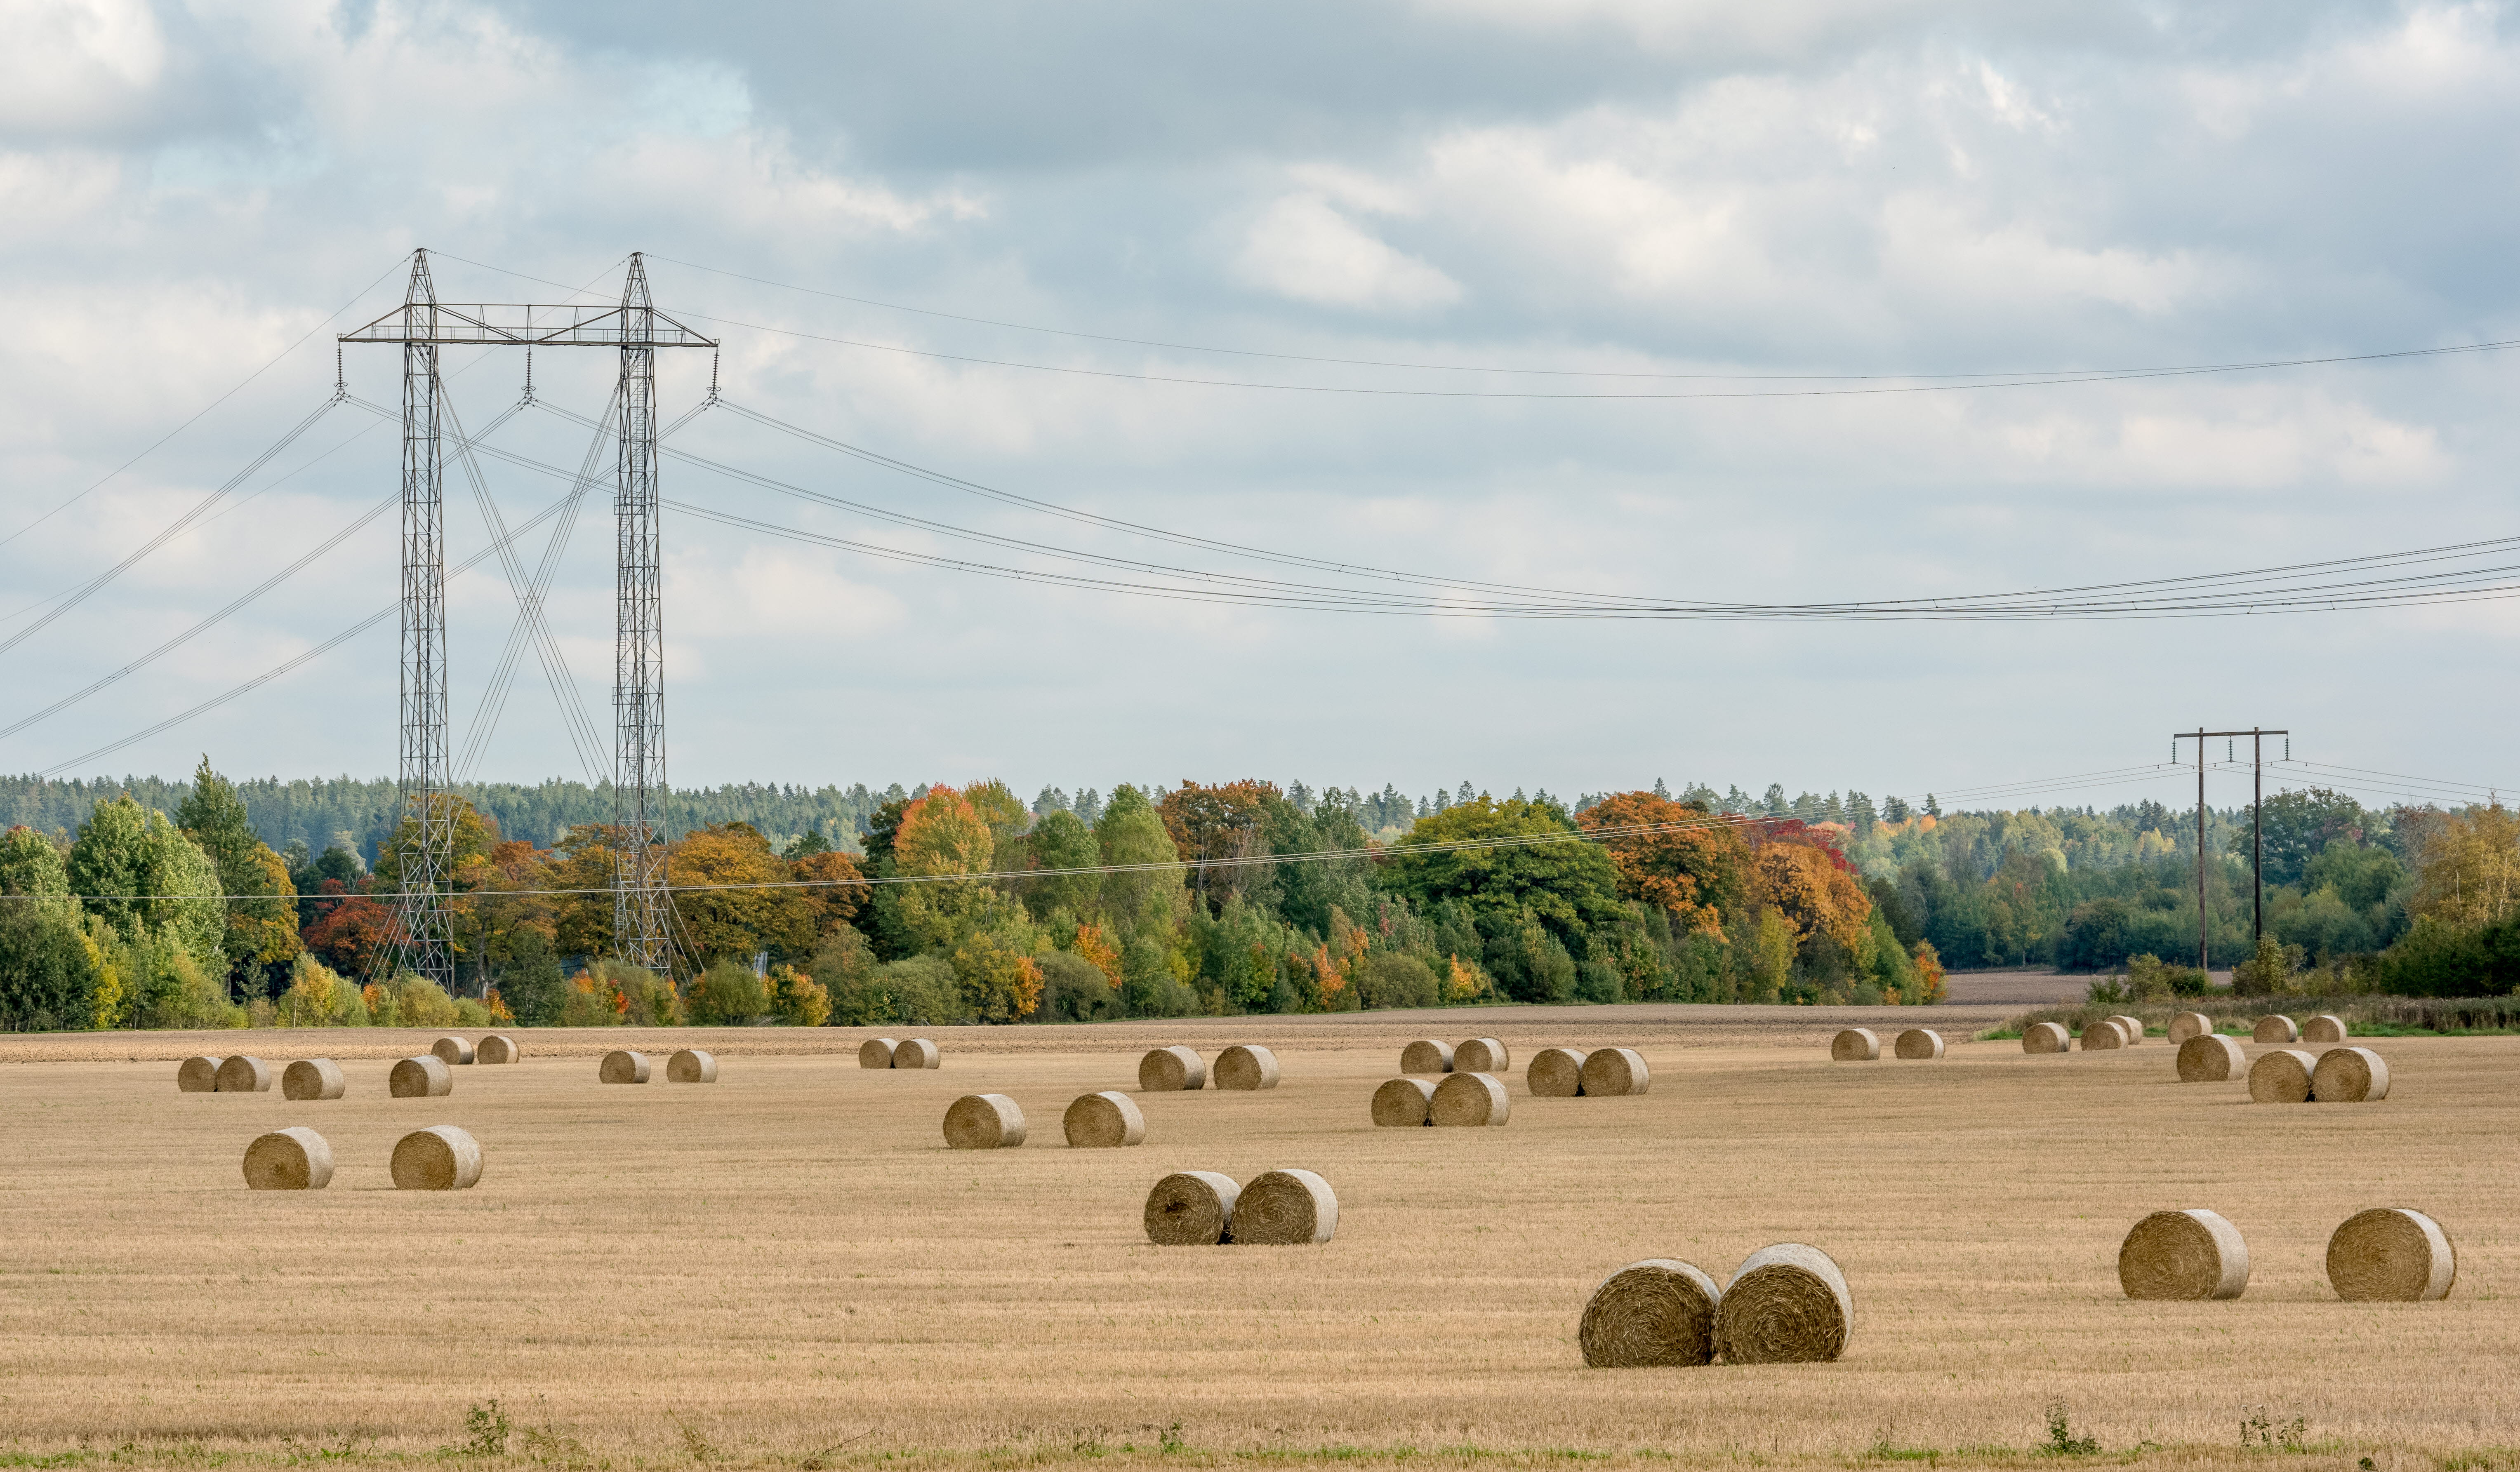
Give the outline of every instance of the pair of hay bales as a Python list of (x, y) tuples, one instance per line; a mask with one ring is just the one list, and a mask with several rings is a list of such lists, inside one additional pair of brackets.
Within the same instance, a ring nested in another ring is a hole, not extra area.
[(1584, 1309), (1578, 1337), (1588, 1367), (1622, 1367), (1712, 1364), (1718, 1358), (1734, 1364), (1827, 1361), (1840, 1358), (1851, 1330), (1852, 1300), (1841, 1270), (1823, 1251), (1790, 1241), (1762, 1248), (1744, 1260), (1722, 1289), (1696, 1266), (1674, 1260), (1648, 1260), (1627, 1266), (1599, 1283)]
[(1338, 1223), (1338, 1203), (1334, 1191), (1321, 1176), (1305, 1169), (1270, 1170), (1242, 1186), (1219, 1172), (1184, 1171), (1163, 1177), (1149, 1192), (1142, 1219), (1148, 1238), (1156, 1245), (1299, 1245), (1325, 1243), (1332, 1238)]
[[(2328, 1278), (2339, 1297), (2351, 1301), (2424, 1302), (2446, 1298), (2455, 1280), (2455, 1248), (2437, 1222), (2420, 1212), (2403, 1208), (2374, 1208), (2354, 1215), (2332, 1233), (2324, 1258)], [(2250, 1273), (2246, 1243), (2233, 1224), (2206, 1208), (2154, 1212), (2137, 1224), (2122, 1243), (2118, 1266), (2122, 1289), (2131, 1300), (2200, 1301), (2237, 1299), (2245, 1291)]]
[[(1021, 1146), (1027, 1137), (1027, 1125), (1019, 1104), (1007, 1094), (989, 1093), (963, 1096), (950, 1104), (942, 1123), (947, 1145), (957, 1149), (992, 1149)], [(1061, 1129), (1071, 1148), (1130, 1147), (1143, 1143), (1148, 1128), (1142, 1111), (1131, 1097), (1115, 1090), (1083, 1094), (1071, 1102), (1063, 1116)]]
[[(390, 1159), (390, 1175), (397, 1189), (467, 1189), (478, 1182), (483, 1164), (479, 1144), (466, 1132), (454, 1126), (436, 1126), (408, 1134), (396, 1143)], [(300, 1126), (262, 1135), (248, 1144), (242, 1167), (248, 1188), (259, 1190), (324, 1189), (335, 1175), (335, 1159), (329, 1142), (318, 1133)]]
[[(645, 1085), (652, 1078), (652, 1062), (647, 1055), (631, 1050), (615, 1050), (606, 1054), (599, 1067), (599, 1079), (602, 1084)], [(669, 1055), (666, 1067), (667, 1082), (704, 1084), (717, 1082), (718, 1068), (714, 1055), (704, 1050), (686, 1048)]]
[(861, 1047), (859, 1053), (860, 1066), (864, 1069), (938, 1069), (941, 1065), (941, 1051), (933, 1041), (925, 1039), (895, 1040), (879, 1037), (867, 1040)]
[(179, 1064), (177, 1081), (180, 1093), (257, 1093), (270, 1091), (275, 1076), (269, 1065), (259, 1058), (247, 1055), (218, 1056), (201, 1055), (185, 1059)]
[(1539, 1049), (1526, 1067), (1526, 1083), (1530, 1093), (1535, 1097), (1624, 1096), (1643, 1093), (1649, 1089), (1650, 1071), (1639, 1051), (1622, 1047), (1585, 1050), (1554, 1047)]
[[(2086, 1026), (2080, 1038), (2084, 1051), (2118, 1049), (2137, 1045), (2144, 1038), (2144, 1026), (2139, 1019), (2125, 1015), (2112, 1015)], [(2021, 1041), (2023, 1052), (2033, 1054), (2064, 1053), (2071, 1050), (2075, 1036), (2060, 1023), (2049, 1021), (2030, 1024), (2023, 1029)]]
[(1492, 1038), (1472, 1038), (1457, 1046), (1432, 1039), (1414, 1041), (1404, 1048), (1399, 1067), (1404, 1075), (1433, 1075), (1459, 1071), (1503, 1074), (1509, 1070), (1509, 1052), (1502, 1041)]
[(1510, 1100), (1504, 1083), (1485, 1072), (1455, 1072), (1437, 1080), (1404, 1076), (1384, 1081), (1373, 1093), (1369, 1113), (1376, 1127), (1479, 1127), (1507, 1125), (1510, 1116)]
[[(1839, 1031), (1831, 1041), (1832, 1061), (1876, 1061), (1881, 1055), (1880, 1038), (1871, 1029), (1852, 1028)], [(1901, 1032), (1894, 1041), (1893, 1051), (1897, 1058), (1914, 1060), (1940, 1059), (1945, 1056), (1946, 1043), (1937, 1032), (1922, 1028), (1911, 1028)]]
[(2261, 1055), (2248, 1069), (2248, 1083), (2252, 1102), (2372, 1102), (2386, 1098), (2390, 1086), (2390, 1073), (2384, 1060), (2370, 1048), (2355, 1047), (2332, 1048), (2317, 1057), (2299, 1048), (2273, 1048)]
[(2345, 1043), (2350, 1036), (2350, 1029), (2342, 1018), (2334, 1014), (2317, 1014), (2300, 1023), (2284, 1014), (2271, 1014), (2258, 1019), (2253, 1028), (2253, 1041), (2265, 1044), (2286, 1045), (2301, 1042), (2336, 1045)]
[(1196, 1050), (1179, 1045), (1152, 1048), (1142, 1057), (1138, 1072), (1141, 1093), (1199, 1092), (1212, 1081), (1217, 1090), (1251, 1092), (1277, 1088), (1281, 1079), (1280, 1064), (1269, 1048), (1253, 1045), (1232, 1046), (1218, 1054), (1212, 1069)]
[(459, 1036), (443, 1037), (432, 1043), (429, 1051), (451, 1066), (515, 1063), (520, 1058), (520, 1050), (514, 1040), (503, 1035), (489, 1035), (476, 1043)]

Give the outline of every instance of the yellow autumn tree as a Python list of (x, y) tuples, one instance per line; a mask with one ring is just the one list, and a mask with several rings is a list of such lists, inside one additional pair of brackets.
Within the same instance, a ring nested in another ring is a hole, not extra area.
[(2469, 929), (2501, 920), (2520, 908), (2520, 819), (2498, 802), (2432, 823), (2417, 856), (2417, 885), (2408, 907), (2411, 914)]

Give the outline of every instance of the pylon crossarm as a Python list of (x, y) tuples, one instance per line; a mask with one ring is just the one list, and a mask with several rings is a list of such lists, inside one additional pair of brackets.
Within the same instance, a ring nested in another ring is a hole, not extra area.
[(367, 325), (338, 335), (341, 343), (420, 343), (449, 345), (491, 345), (620, 347), (625, 345), (717, 349), (721, 344), (650, 306), (629, 310), (619, 305), (465, 304), (431, 303), (414, 310), (402, 305)]

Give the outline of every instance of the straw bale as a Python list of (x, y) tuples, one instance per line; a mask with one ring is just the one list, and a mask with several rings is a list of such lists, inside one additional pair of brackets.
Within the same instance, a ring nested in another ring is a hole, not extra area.
[(317, 1132), (300, 1127), (292, 1127), (258, 1136), (248, 1146), (243, 1160), (244, 1177), (249, 1188), (257, 1190), (296, 1190), (324, 1188), (334, 1176), (335, 1164), (330, 1145)]
[(1277, 1088), (1280, 1080), (1279, 1064), (1271, 1050), (1263, 1046), (1238, 1045), (1223, 1050), (1217, 1057), (1213, 1071), (1215, 1087), (1220, 1090), (1250, 1092)]
[(1509, 1052), (1502, 1041), (1492, 1038), (1473, 1038), (1463, 1042), (1454, 1049), (1454, 1072), (1484, 1072), (1502, 1076), (1509, 1072)]
[(2102, 1018), (2088, 1025), (2080, 1036), (2084, 1051), (2119, 1049), (2129, 1046), (2125, 1028), (2113, 1018)]
[(2246, 1289), (2249, 1273), (2248, 1252), (2242, 1236), (2228, 1221), (2209, 1209), (2156, 1211), (2136, 1224), (2122, 1243), (2117, 1266), (2122, 1289), (2130, 1300), (2191, 1301), (2235, 1299)]
[(248, 1055), (230, 1055), (219, 1064), (216, 1071), (216, 1093), (269, 1092), (274, 1082), (274, 1073), (262, 1059)]
[(1240, 1188), (1231, 1178), (1215, 1172), (1192, 1171), (1170, 1174), (1157, 1182), (1145, 1204), (1144, 1225), (1149, 1240), (1157, 1245), (1214, 1245), (1232, 1240), (1230, 1230)]
[(599, 1077), (602, 1083), (645, 1085), (651, 1078), (651, 1059), (635, 1050), (610, 1050), (600, 1063)]
[(1376, 1089), (1371, 1103), (1372, 1122), (1378, 1127), (1416, 1127), (1432, 1125), (1431, 1108), (1437, 1084), (1432, 1080), (1403, 1076), (1387, 1080)]
[(300, 1101), (340, 1099), (345, 1093), (345, 1079), (339, 1066), (331, 1059), (301, 1059), (291, 1062), (283, 1071), (282, 1092), (287, 1099)]
[(471, 1188), (478, 1182), (483, 1168), (480, 1146), (468, 1132), (451, 1125), (437, 1125), (406, 1135), (396, 1143), (391, 1158), (391, 1176), (397, 1189), (442, 1190)]
[(474, 1062), (475, 1047), (472, 1041), (458, 1036), (448, 1036), (437, 1039), (430, 1047), (429, 1051), (450, 1065), (469, 1065)]
[(2311, 1097), (2317, 1060), (2308, 1051), (2276, 1048), (2259, 1056), (2249, 1069), (2248, 1083), (2253, 1102), (2306, 1103)]
[(1641, 1094), (1648, 1091), (1650, 1080), (1649, 1070), (1639, 1051), (1625, 1048), (1609, 1048), (1589, 1051), (1582, 1066), (1582, 1093), (1588, 1097), (1611, 1097)]
[(1527, 1066), (1526, 1077), (1528, 1091), (1534, 1097), (1571, 1097), (1583, 1094), (1582, 1067), (1588, 1055), (1587, 1050), (1551, 1047), (1542, 1048), (1533, 1054)]
[(1432, 1075), (1451, 1072), (1455, 1066), (1455, 1050), (1452, 1045), (1439, 1040), (1425, 1039), (1412, 1042), (1405, 1047), (1401, 1058), (1400, 1067), (1402, 1074)]
[(1328, 1242), (1334, 1233), (1339, 1211), (1334, 1193), (1323, 1177), (1306, 1170), (1288, 1169), (1268, 1171), (1244, 1185), (1234, 1207), (1230, 1230), (1233, 1242), (1249, 1245), (1297, 1245)]
[(1443, 1127), (1502, 1126), (1508, 1123), (1511, 1106), (1505, 1085), (1489, 1074), (1455, 1072), (1437, 1083), (1430, 1097), (1430, 1123)]
[(2131, 1047), (2142, 1044), (2146, 1035), (2145, 1025), (2140, 1018), (2127, 1014), (2114, 1014), (2112, 1019), (2120, 1024), (2127, 1036), (2127, 1046)]
[(1851, 1028), (1838, 1031), (1833, 1037), (1830, 1049), (1832, 1061), (1861, 1061), (1877, 1060), (1880, 1055), (1879, 1038), (1872, 1030), (1865, 1028)]
[(210, 1093), (216, 1091), (217, 1072), (225, 1060), (220, 1056), (197, 1055), (184, 1060), (179, 1064), (178, 1075), (179, 1093)]
[(2301, 1040), (2300, 1030), (2292, 1018), (2282, 1014), (2271, 1014), (2261, 1017), (2255, 1024), (2253, 1040), (2258, 1043), (2290, 1044)]
[(2050, 1021), (2032, 1024), (2024, 1028), (2021, 1042), (2024, 1052), (2036, 1054), (2066, 1052), (2070, 1048), (2071, 1036), (2060, 1023)]
[(1805, 1244), (1787, 1242), (1762, 1248), (1745, 1259), (1724, 1288), (1715, 1315), (1715, 1347), (1729, 1364), (1832, 1361), (1842, 1354), (1851, 1330), (1852, 1299), (1841, 1271), (1825, 1253)]
[(922, 1069), (933, 1070), (941, 1067), (941, 1053), (937, 1044), (928, 1039), (911, 1039), (897, 1045), (892, 1057), (892, 1067), (898, 1069)]
[(444, 1061), (433, 1054), (422, 1054), (396, 1061), (388, 1072), (388, 1092), (390, 1097), (437, 1097), (451, 1094), (452, 1075)]
[(2356, 1214), (2337, 1228), (2326, 1249), (2326, 1271), (2339, 1298), (2352, 1301), (2430, 1302), (2447, 1297), (2457, 1275), (2454, 1245), (2437, 1222), (2421, 1212), (2401, 1208), (2375, 1208)]
[(957, 1149), (985, 1149), (1020, 1146), (1025, 1138), (1026, 1125), (1018, 1104), (1007, 1095), (990, 1093), (964, 1095), (949, 1106), (942, 1125), (948, 1145)]
[(1139, 1067), (1139, 1087), (1142, 1092), (1185, 1092), (1202, 1090), (1207, 1083), (1207, 1064), (1196, 1051), (1187, 1047), (1176, 1045), (1151, 1049), (1142, 1057)]
[(1946, 1043), (1938, 1032), (1921, 1028), (1911, 1028), (1900, 1033), (1894, 1046), (1895, 1057), (1902, 1059), (1937, 1060), (1945, 1056)]
[(479, 1064), (511, 1064), (518, 1061), (521, 1055), (519, 1048), (513, 1039), (504, 1035), (488, 1035), (476, 1045), (475, 1061)]
[(859, 1061), (862, 1069), (890, 1069), (893, 1065), (894, 1055), (897, 1045), (894, 1039), (878, 1037), (866, 1040), (859, 1048)]
[(1579, 1341), (1589, 1367), (1630, 1367), (1708, 1364), (1714, 1357), (1714, 1321), (1721, 1291), (1709, 1275), (1687, 1262), (1656, 1259), (1630, 1264), (1604, 1279), (1587, 1302), (1579, 1325)]
[(2316, 1014), (2302, 1024), (2300, 1042), (2336, 1045), (2346, 1043), (2351, 1032), (2346, 1022), (2336, 1014)]
[(2183, 1044), (2190, 1038), (2212, 1034), (2214, 1030), (2213, 1020), (2207, 1013), (2194, 1011), (2176, 1013), (2169, 1023), (2167, 1031), (2168, 1039), (2174, 1046)]
[(2226, 1082), (2244, 1074), (2246, 1067), (2246, 1054), (2236, 1040), (2210, 1032), (2189, 1037), (2179, 1045), (2175, 1061), (2180, 1082)]
[(2370, 1048), (2356, 1047), (2331, 1048), (2319, 1056), (2312, 1072), (2311, 1096), (2315, 1102), (2375, 1102), (2387, 1097), (2390, 1086), (2390, 1072), (2384, 1060)]
[(1146, 1121), (1136, 1102), (1126, 1094), (1115, 1090), (1083, 1094), (1069, 1104), (1063, 1117), (1063, 1130), (1068, 1145), (1075, 1148), (1134, 1146), (1145, 1141)]
[(718, 1067), (712, 1053), (704, 1050), (686, 1048), (675, 1052), (668, 1058), (666, 1074), (668, 1082), (708, 1084), (717, 1081)]

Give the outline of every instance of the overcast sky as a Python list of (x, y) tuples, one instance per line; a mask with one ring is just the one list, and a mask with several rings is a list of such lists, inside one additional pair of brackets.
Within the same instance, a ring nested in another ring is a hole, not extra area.
[[(1756, 602), (1948, 595), (2226, 570), (2516, 534), (2512, 353), (2077, 385), (1800, 397), (1532, 397), (1828, 386), (1779, 376), (1932, 375), (2311, 358), (2520, 338), (2520, 22), (2502, 5), (1347, 0), (1234, 8), (1152, 3), (687, 6), (0, 0), (0, 641), (139, 549), (327, 401), (338, 333), (398, 302), (415, 245), (449, 302), (616, 298), (627, 252), (648, 251), (657, 304), (723, 341), (729, 401), (934, 472), (1194, 538), (1454, 579)], [(2482, 784), (2515, 780), (2512, 603), (2202, 621), (1841, 625), (1434, 619), (1206, 605), (916, 567), (669, 513), (666, 532), (667, 722), (677, 782), (1007, 780), (1020, 790), (1194, 779), (1577, 791), (1688, 781), (1919, 795), (2163, 762), (2175, 727), (2289, 727), (2299, 757)], [(79, 607), (0, 654), (0, 726), (110, 676), (338, 534), (396, 487), (395, 429), (346, 405)], [(212, 698), (393, 604), (399, 548), (391, 510), (202, 636), (0, 742), (0, 770), (48, 771)], [(68, 773), (187, 773), (202, 751), (235, 776), (393, 772), (397, 647), (391, 619), (281, 679)], [(695, 456), (953, 529), (1207, 571), (1303, 579), (1289, 568), (1013, 507), (821, 449), (714, 409), (675, 436)], [(550, 604), (575, 695), (608, 740), (612, 598), (608, 482), (565, 543)], [(1013, 566), (1047, 560), (786, 496), (674, 460), (664, 495), (784, 528)], [(494, 558), (451, 585), (454, 740), (467, 743), (517, 604)], [(472, 772), (488, 779), (587, 775), (530, 655)], [(448, 350), (452, 401), (476, 429), (519, 399), (518, 354)], [(613, 364), (588, 351), (537, 355), (537, 392), (559, 410), (599, 414)], [(488, 436), (516, 455), (575, 468), (589, 433), (536, 410)], [(562, 499), (566, 480), (484, 459), (488, 494), (512, 523)], [(2012, 802), (2181, 800), (2192, 778), (2056, 783)], [(470, 483), (449, 471), (450, 557), (489, 545)], [(351, 347), (351, 392), (394, 404), (398, 354)], [(663, 364), (668, 414), (701, 401), (711, 363), (701, 351)], [(1561, 371), (1559, 376), (1329, 364), (1318, 359)]]

